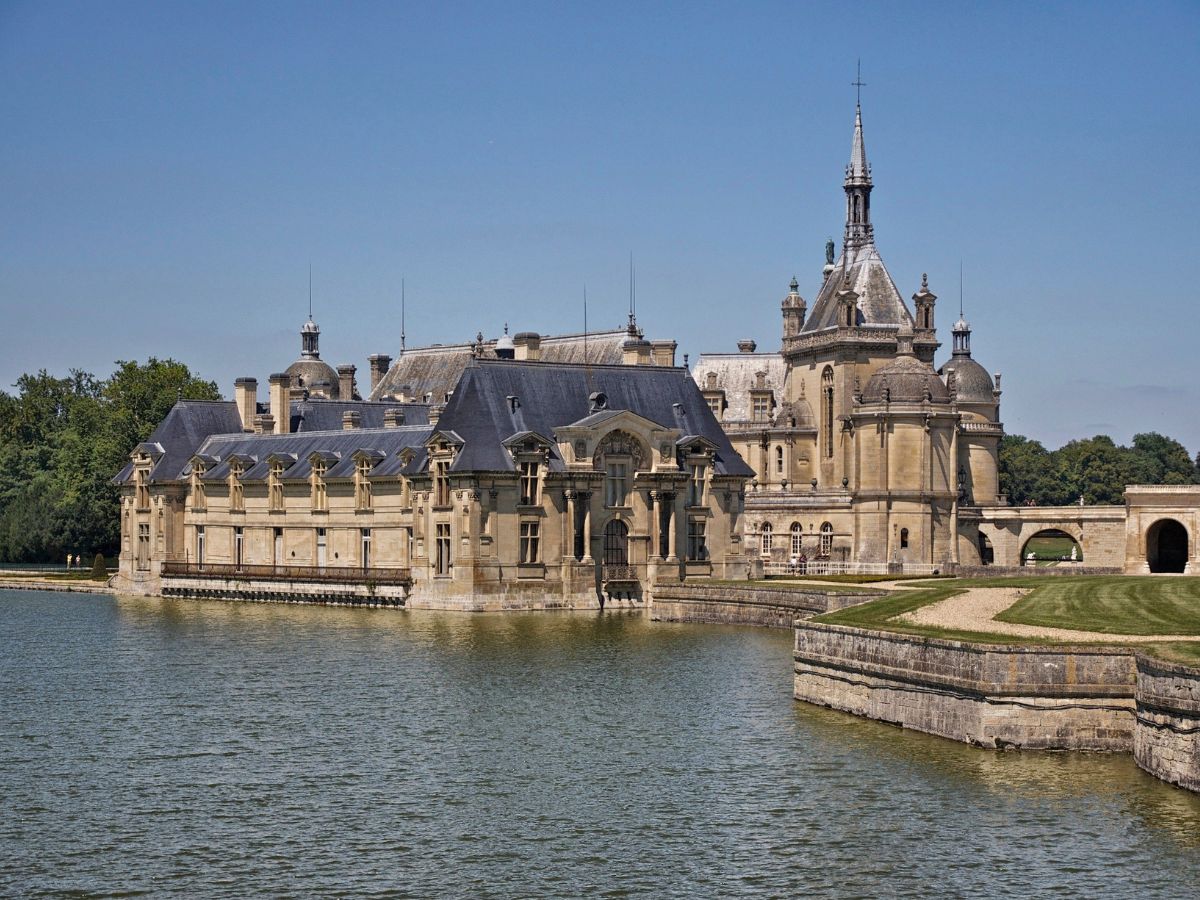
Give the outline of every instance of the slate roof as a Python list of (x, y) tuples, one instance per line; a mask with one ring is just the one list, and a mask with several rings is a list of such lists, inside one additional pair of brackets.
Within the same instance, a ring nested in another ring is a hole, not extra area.
[[(373, 401), (401, 395), (421, 401), (428, 394), (432, 403), (443, 403), (448, 393), (452, 392), (473, 357), (473, 343), (407, 349), (394, 361), (386, 374), (368, 396)], [(622, 363), (622, 346), (629, 336), (627, 329), (588, 333), (585, 342), (584, 335), (542, 336), (540, 341), (541, 361), (551, 363), (588, 363), (594, 365), (613, 365)], [(483, 358), (495, 359), (495, 340), (483, 342)]]
[(701, 354), (692, 370), (694, 380), (701, 390), (707, 390), (708, 374), (716, 374), (716, 389), (725, 390), (726, 407), (723, 422), (749, 421), (752, 417), (750, 393), (755, 388), (757, 372), (765, 372), (764, 389), (773, 391), (777, 403), (782, 403), (786, 369), (785, 361), (779, 353), (739, 353), (722, 354)]
[(384, 428), (384, 413), (390, 409), (400, 410), (405, 416), (404, 425), (427, 425), (429, 421), (429, 404), (333, 400), (310, 398), (306, 400), (292, 400), (291, 405), (291, 422), (290, 431), (296, 433), (311, 431), (329, 431), (341, 429), (343, 425), (343, 414), (347, 411), (357, 411), (360, 415), (360, 428)]
[[(438, 423), (438, 430), (454, 430), (465, 442), (456, 459), (452, 471), (513, 472), (514, 465), (502, 442), (518, 432), (532, 431), (552, 441), (556, 429), (593, 417), (588, 396), (599, 391), (607, 396), (607, 412), (626, 410), (687, 435), (703, 435), (717, 448), (714, 456), (717, 473), (752, 477), (754, 473), (736, 453), (686, 370), (677, 367), (573, 365), (483, 359), (465, 369), (461, 380)], [(551, 471), (562, 471), (564, 464), (555, 451), (551, 453)], [(517, 410), (512, 410), (508, 397), (517, 398)]]
[[(155, 483), (176, 480), (203, 441), (211, 435), (241, 430), (241, 420), (235, 403), (230, 401), (205, 401), (183, 400), (177, 402), (145, 443), (157, 443), (163, 452), (150, 471), (150, 482)], [(114, 483), (127, 483), (132, 477), (133, 465), (130, 461), (115, 478)]]
[[(204, 481), (219, 481), (229, 476), (229, 461), (232, 456), (246, 456), (254, 461), (242, 474), (242, 481), (265, 480), (269, 473), (269, 458), (273, 455), (295, 455), (296, 462), (282, 472), (284, 481), (307, 480), (311, 472), (311, 456), (321, 454), (329, 463), (325, 478), (351, 477), (354, 473), (354, 454), (358, 451), (375, 451), (381, 460), (372, 469), (373, 475), (390, 475), (420, 471), (426, 456), (424, 444), (431, 430), (427, 425), (387, 428), (342, 430), (281, 435), (264, 435), (240, 433), (215, 435), (205, 440), (196, 452), (221, 460), (218, 464), (205, 470)], [(405, 469), (399, 455), (406, 447), (414, 451), (412, 462)]]
[(822, 286), (801, 333), (808, 333), (837, 326), (837, 296), (843, 285), (844, 278), (848, 275), (850, 286), (859, 296), (859, 309), (858, 324), (868, 326), (899, 326), (904, 323), (914, 324), (912, 317), (873, 243), (868, 243), (862, 246), (845, 248)]

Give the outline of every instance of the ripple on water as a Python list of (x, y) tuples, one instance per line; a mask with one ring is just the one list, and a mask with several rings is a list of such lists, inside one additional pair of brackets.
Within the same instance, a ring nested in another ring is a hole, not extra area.
[(1141, 896), (1173, 896), (1200, 876), (1200, 800), (1140, 773), (1127, 755), (991, 753), (796, 703), (790, 697), (789, 635), (765, 630), (655, 624), (629, 615), (461, 615), (5, 593), (0, 595), (2, 729), (0, 741), (0, 894), (308, 896), (738, 895), (875, 896), (1110, 894), (1134, 884)]

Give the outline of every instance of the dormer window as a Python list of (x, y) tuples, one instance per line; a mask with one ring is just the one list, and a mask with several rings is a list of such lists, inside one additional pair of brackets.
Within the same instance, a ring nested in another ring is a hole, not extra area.
[(326, 460), (318, 459), (312, 462), (310, 481), (310, 491), (311, 507), (313, 511), (328, 511), (327, 492), (325, 478), (327, 467)]
[(537, 505), (540, 501), (540, 465), (535, 461), (520, 463), (520, 504), (525, 505)]
[(273, 511), (282, 511), (284, 507), (284, 497), (282, 479), (283, 463), (278, 461), (271, 461), (270, 466), (268, 480), (269, 509)]
[(149, 475), (148, 470), (143, 468), (138, 468), (135, 476), (136, 494), (136, 505), (139, 510), (147, 510), (150, 508)]
[(371, 460), (364, 458), (359, 458), (355, 464), (355, 474), (354, 478), (356, 510), (367, 511), (372, 508), (372, 496), (371, 483), (369, 477), (372, 465)]
[(198, 511), (206, 509), (206, 494), (205, 487), (202, 477), (204, 473), (204, 468), (199, 465), (193, 466), (190, 478), (191, 504), (193, 509)]
[(435, 506), (449, 506), (451, 501), (450, 494), (450, 479), (449, 474), (450, 460), (439, 460), (434, 463)]
[(770, 391), (764, 392), (754, 391), (751, 396), (751, 419), (755, 422), (768, 422), (770, 418), (772, 403), (772, 395)]
[(705, 499), (705, 472), (706, 466), (702, 463), (694, 463), (689, 466), (690, 473), (688, 495), (688, 505), (695, 507), (704, 505)]
[(243, 472), (243, 466), (239, 461), (235, 461), (230, 464), (229, 487), (229, 507), (231, 511), (244, 511), (244, 489), (241, 479)]

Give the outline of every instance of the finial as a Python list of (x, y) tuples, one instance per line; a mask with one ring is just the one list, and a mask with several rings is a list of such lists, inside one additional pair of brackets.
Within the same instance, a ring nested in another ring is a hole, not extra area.
[(867, 84), (861, 81), (861, 59), (857, 60), (856, 77), (856, 81), (850, 84), (856, 87), (856, 106), (861, 106), (861, 87)]
[(401, 339), (400, 346), (401, 356), (404, 353), (406, 344), (405, 323), (406, 299), (405, 280), (402, 276), (402, 294), (401, 317)]
[(793, 293), (798, 293), (798, 286), (799, 288), (797, 277), (794, 275), (790, 283), (790, 291)]
[(509, 332), (509, 326), (507, 322), (505, 322), (504, 329), (504, 333), (506, 336)]
[(312, 271), (311, 262), (309, 263), (308, 282), (308, 315), (310, 321), (312, 318)]
[(922, 273), (922, 277), (921, 288), (922, 291), (927, 291), (928, 289), (927, 273)]

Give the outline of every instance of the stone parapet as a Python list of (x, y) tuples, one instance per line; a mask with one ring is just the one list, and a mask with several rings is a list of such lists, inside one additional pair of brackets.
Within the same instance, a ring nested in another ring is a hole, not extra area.
[(806, 618), (876, 599), (885, 593), (880, 591), (833, 592), (817, 588), (800, 590), (750, 585), (672, 585), (656, 584), (652, 592), (651, 618), (660, 621), (754, 625), (789, 629), (797, 619)]

